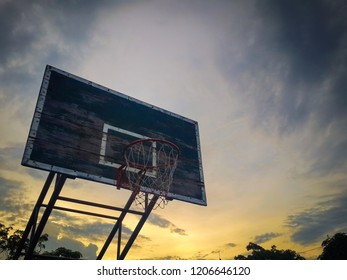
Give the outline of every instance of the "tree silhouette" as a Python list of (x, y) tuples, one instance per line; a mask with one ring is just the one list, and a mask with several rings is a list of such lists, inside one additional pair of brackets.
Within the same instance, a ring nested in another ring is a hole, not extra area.
[(323, 247), (323, 251), (321, 255), (317, 257), (319, 258), (317, 259), (324, 260), (347, 260), (347, 234), (345, 233), (336, 233), (333, 237), (329, 237), (329, 236), (322, 242), (321, 246)]
[(60, 247), (50, 252), (45, 252), (44, 251), (43, 256), (49, 256), (61, 258), (74, 259), (80, 259), (82, 258), (82, 254), (78, 251), (73, 251), (64, 247)]
[(292, 250), (286, 249), (288, 250), (278, 250), (275, 245), (272, 246), (270, 250), (265, 249), (259, 245), (255, 243), (250, 242), (246, 247), (247, 251), (252, 251), (252, 253), (251, 254), (246, 256), (240, 255), (234, 257), (235, 260), (303, 260), (306, 259), (296, 252)]
[[(24, 231), (16, 229), (11, 235), (10, 233), (14, 230), (13, 226), (6, 227), (4, 224), (0, 223), (0, 254), (4, 254), (6, 259), (13, 259), (20, 242), (22, 238)], [(60, 257), (71, 259), (78, 259), (82, 258), (82, 253), (61, 247), (57, 249), (50, 252), (44, 252), (44, 255), (53, 256), (57, 259)], [(43, 234), (39, 239), (36, 248), (39, 248), (34, 251), (34, 255), (40, 255), (42, 250), (46, 248), (44, 243), (48, 241), (48, 234)], [(29, 245), (29, 239), (26, 239), (24, 246), (24, 251), (27, 252)]]
[[(19, 244), (22, 238), (23, 234), (24, 231), (16, 229), (10, 236), (10, 232), (14, 229), (13, 228), (12, 226), (6, 227), (4, 224), (0, 223), (0, 253), (5, 254), (7, 259), (11, 259), (13, 258), (15, 254)], [(37, 245), (38, 250), (34, 250), (34, 254), (40, 254), (42, 250), (46, 248), (44, 243), (48, 241), (48, 234), (43, 234), (39, 239)], [(24, 247), (24, 249), (26, 252), (29, 246), (29, 240), (28, 238), (25, 242)]]
[(12, 227), (7, 227), (4, 225), (0, 223), (0, 254), (4, 253), (7, 254), (8, 239), (8, 235), (9, 233), (12, 229)]

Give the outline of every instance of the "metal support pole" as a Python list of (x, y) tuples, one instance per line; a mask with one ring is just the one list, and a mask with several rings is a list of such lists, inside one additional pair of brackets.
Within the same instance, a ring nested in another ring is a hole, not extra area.
[(42, 216), (36, 231), (29, 246), (28, 250), (25, 256), (25, 259), (31, 259), (33, 253), (36, 246), (45, 226), (50, 215), (52, 211), (56, 201), (64, 185), (67, 178), (67, 176), (62, 174), (57, 174), (56, 179), (55, 187), (48, 204)]
[[(38, 199), (35, 205), (33, 210), (26, 227), (24, 231), (16, 252), (13, 258), (15, 260), (19, 258), (21, 254), (27, 239), (31, 230), (32, 230), (32, 238), (34, 234), (36, 226), (37, 216), (40, 208), (45, 198), (55, 175), (55, 173), (54, 172), (50, 172), (42, 189)], [(32, 239), (31, 237), (31, 242), (29, 243), (32, 243)]]
[(118, 232), (118, 237), (117, 252), (117, 260), (119, 260), (121, 250), (121, 246), (122, 230), (122, 224), (121, 222)]
[(149, 196), (147, 192), (145, 195), (145, 210), (148, 206)]
[(32, 227), (31, 232), (29, 243), (29, 244), (33, 242), (33, 238), (36, 231), (37, 221), (40, 209), (40, 207), (42, 207), (42, 203), (41, 206), (40, 206), (36, 208), (33, 209), (34, 219)]
[(121, 254), (119, 257), (119, 260), (124, 260), (124, 259), (126, 256), (131, 247), (139, 233), (147, 219), (155, 205), (159, 197), (160, 196), (154, 195), (156, 196), (153, 196), (148, 206), (147, 208), (146, 206), (145, 212), (138, 223), (134, 231), (130, 237)]
[(119, 229), (125, 216), (128, 212), (138, 193), (137, 191), (133, 191), (121, 213), (118, 219), (108, 237), (105, 243), (98, 256), (97, 255), (97, 260), (101, 260), (103, 257), (112, 240)]

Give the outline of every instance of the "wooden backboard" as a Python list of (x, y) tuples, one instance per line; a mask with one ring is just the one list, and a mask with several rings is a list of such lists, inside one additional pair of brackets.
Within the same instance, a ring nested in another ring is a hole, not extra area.
[(47, 65), (44, 75), (34, 115), (22, 161), (23, 165), (44, 170), (58, 172), (80, 178), (116, 186), (117, 170), (124, 161), (123, 156), (123, 149), (129, 142), (143, 138), (160, 138), (174, 143), (180, 148), (180, 158), (176, 169), (168, 198), (179, 200), (201, 205), (206, 205), (206, 198), (198, 126), (197, 122), (160, 108), (135, 99), (113, 90), (104, 87), (51, 66)]

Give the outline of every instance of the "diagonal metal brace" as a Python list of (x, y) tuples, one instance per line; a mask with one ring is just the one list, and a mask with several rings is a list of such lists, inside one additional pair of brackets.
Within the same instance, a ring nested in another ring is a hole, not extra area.
[[(36, 226), (38, 212), (46, 196), (52, 182), (56, 173), (52, 172), (50, 172), (42, 189), (38, 199), (35, 205), (33, 210), (23, 234), (17, 249), (13, 258), (15, 260), (19, 259), (20, 255), (21, 255), (25, 245), (25, 243), (29, 235), (30, 231), (32, 231), (32, 233), (31, 237), (35, 236), (34, 235)], [(31, 242), (29, 243), (32, 243), (32, 238), (31, 238)]]
[(156, 196), (153, 196), (148, 206), (147, 206), (143, 215), (139, 221), (135, 229), (129, 239), (122, 252), (118, 257), (119, 260), (124, 260), (127, 254), (134, 242), (143, 226), (151, 212), (156, 204), (159, 197), (160, 196), (154, 195)]
[[(34, 252), (35, 248), (42, 233), (49, 217), (53, 209), (57, 199), (66, 181), (67, 177), (66, 175), (61, 174), (57, 174), (56, 179), (54, 190), (52, 194), (48, 204), (42, 216), (37, 228), (32, 237), (29, 246), (28, 250), (25, 255), (24, 259), (31, 259)], [(43, 204), (41, 203), (40, 207)]]
[(120, 229), (123, 221), (130, 208), (136, 197), (138, 193), (137, 191), (133, 191), (122, 211), (118, 219), (108, 237), (103, 247), (99, 253), (98, 257), (97, 255), (97, 260), (101, 260), (113, 239), (118, 230)]

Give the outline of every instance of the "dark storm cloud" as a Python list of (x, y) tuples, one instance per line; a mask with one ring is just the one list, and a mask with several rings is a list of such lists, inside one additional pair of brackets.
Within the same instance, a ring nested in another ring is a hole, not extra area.
[(21, 162), (24, 151), (24, 144), (14, 144), (16, 145), (11, 145), (7, 147), (0, 148), (0, 166), (1, 170), (16, 171), (20, 172), (21, 173), (26, 172), (32, 177), (43, 181), (45, 180), (47, 176), (47, 172), (36, 169), (30, 168), (28, 168), (21, 166)]
[(48, 173), (45, 171), (40, 170), (32, 168), (29, 168), (21, 166), (21, 162), (22, 158), (24, 152), (25, 144), (14, 144), (16, 145), (11, 145), (7, 147), (0, 148), (0, 166), (1, 170), (17, 171), (23, 173), (23, 172), (27, 172), (30, 176), (36, 179), (43, 181), (47, 178)]
[(25, 223), (25, 219), (27, 212), (32, 209), (32, 204), (28, 203), (28, 199), (25, 194), (25, 187), (23, 183), (19, 181), (11, 180), (1, 177), (0, 178), (0, 211), (2, 218), (16, 225), (20, 224), (21, 225)]
[(14, 145), (7, 147), (0, 148), (0, 165), (1, 169), (6, 170), (13, 170), (17, 169), (20, 164), (22, 156), (24, 150), (24, 146), (22, 145), (16, 144), (18, 145)]
[(58, 224), (53, 223), (49, 220), (45, 229), (45, 233), (48, 233), (48, 241), (46, 245), (45, 251), (51, 251), (56, 249), (60, 247), (64, 247), (73, 251), (78, 251), (82, 253), (84, 259), (96, 259), (96, 253), (98, 249), (97, 245), (90, 243), (87, 245), (85, 245), (81, 242), (75, 239), (75, 236), (71, 237), (67, 237), (65, 236), (61, 238), (58, 237), (61, 231), (62, 226)]
[(284, 1), (260, 1), (258, 7), (265, 18), (269, 18), (271, 22), (276, 23), (277, 31), (273, 36), (271, 44), (274, 48), (289, 54), (291, 60), (290, 62), (294, 71), (290, 75), (288, 81), (296, 83), (302, 78), (307, 82), (315, 83), (319, 79), (323, 78), (330, 69), (331, 60), (336, 52), (341, 48), (345, 34), (345, 28), (346, 21), (341, 10), (345, 5), (340, 1), (340, 5), (335, 5), (334, 1), (318, 1), (314, 0), (294, 1), (286, 0)]
[[(92, 1), (70, 0), (66, 1), (52, 0), (48, 1), (42, 0), (32, 1), (0, 1), (0, 101), (0, 117), (4, 120), (1, 126), (1, 130), (6, 131), (4, 141), (22, 142), (25, 138), (21, 137), (15, 138), (16, 130), (22, 129), (30, 124), (46, 64), (50, 64), (65, 69), (74, 69), (79, 67), (85, 53), (89, 50), (88, 41), (93, 33), (93, 28), (98, 19), (101, 12), (115, 6), (119, 2), (109, 1)], [(7, 124), (11, 122), (11, 128)], [(32, 174), (38, 175), (37, 171)]]
[(281, 236), (281, 234), (272, 232), (268, 233), (267, 233), (259, 235), (254, 237), (254, 243), (259, 244), (261, 244), (271, 240), (279, 236)]
[(58, 246), (62, 246), (66, 248), (74, 248), (73, 250), (79, 251), (82, 255), (82, 259), (87, 260), (96, 260), (98, 248), (98, 246), (92, 243), (87, 244), (89, 245), (84, 245), (83, 243), (76, 240), (71, 239), (67, 238), (62, 238), (58, 240)]
[(148, 219), (148, 222), (151, 224), (158, 226), (162, 228), (169, 228), (172, 233), (176, 233), (180, 235), (187, 235), (184, 229), (179, 228), (172, 223), (170, 221), (163, 218), (156, 214), (151, 214)]
[(279, 52), (288, 58), (289, 70), (285, 79), (285, 92), (279, 104), (279, 114), (283, 114), (285, 125), (294, 126), (308, 118), (310, 111), (315, 109), (315, 102), (319, 96), (319, 89), (323, 86), (322, 82), (326, 79), (331, 79), (331, 86), (326, 107), (321, 109), (328, 115), (321, 117), (321, 121), (330, 121), (336, 117), (346, 117), (347, 99), (345, 92), (347, 69), (339, 69), (346, 66), (347, 52), (345, 47), (347, 42), (346, 32), (347, 24), (346, 14), (347, 8), (345, 1), (318, 1), (314, 0), (300, 1), (260, 1), (258, 6), (261, 14), (268, 20), (268, 24), (276, 24), (276, 31), (269, 35), (268, 48)]
[[(55, 225), (56, 228), (62, 233), (67, 235), (71, 237), (72, 236), (77, 239), (83, 237), (88, 237), (92, 239), (100, 241), (105, 240), (111, 231), (113, 226), (114, 225), (109, 223), (98, 221), (99, 222), (84, 223), (83, 216), (73, 216), (61, 211), (53, 211), (51, 218), (51, 224)], [(127, 236), (130, 235), (132, 231), (123, 224), (122, 233)], [(65, 222), (68, 221), (68, 223)]]
[(221, 50), (219, 61), (223, 68), (226, 75), (237, 82), (236, 88), (239, 94), (254, 112), (253, 116), (256, 126), (272, 124), (271, 129), (275, 129), (280, 133), (290, 133), (304, 126), (308, 120), (313, 117), (323, 126), (329, 125), (334, 120), (347, 117), (347, 97), (345, 93), (347, 72), (346, 64), (347, 60), (347, 51), (346, 47), (347, 39), (346, 32), (347, 28), (346, 5), (344, 1), (318, 1), (314, 0), (302, 1), (283, 0), (285, 1), (266, 0), (254, 2), (254, 8), (247, 19), (239, 18), (239, 29), (237, 33), (230, 31), (230, 37), (226, 36), (225, 42)]
[[(7, 1), (0, 4), (0, 24), (2, 27), (0, 33), (1, 38), (0, 51), (0, 64), (5, 66), (8, 60), (15, 55), (19, 55), (25, 53), (30, 47), (33, 43), (38, 38), (39, 34), (34, 28), (29, 28), (31, 27), (27, 24), (31, 22), (30, 17), (25, 19), (25, 14), (29, 13), (30, 15), (30, 10), (28, 6), (29, 2), (27, 1)], [(37, 20), (34, 16), (32, 18), (33, 22)], [(22, 21), (25, 20), (25, 25)]]
[(340, 194), (323, 202), (318, 204), (314, 207), (288, 217), (287, 224), (293, 231), (291, 238), (294, 242), (305, 245), (316, 242), (323, 241), (327, 235), (331, 236), (338, 232), (347, 232), (347, 192), (345, 191)]
[(268, 0), (260, 1), (254, 1), (254, 7), (246, 21), (240, 18), (239, 32), (232, 31), (234, 27), (230, 26), (230, 36), (226, 38), (220, 53), (219, 63), (222, 67), (224, 73), (232, 82), (235, 89), (233, 93), (243, 100), (246, 107), (248, 116), (252, 119), (255, 128), (262, 129), (284, 137), (291, 136), (298, 136), (310, 134), (309, 139), (304, 142), (298, 141), (298, 146), (305, 145), (302, 155), (308, 163), (306, 176), (322, 176), (335, 173), (346, 173), (347, 163), (347, 134), (342, 132), (347, 131), (347, 15), (347, 5), (345, 1), (312, 0), (298, 1), (286, 0), (282, 1)]
[[(17, 55), (24, 54), (31, 50), (40, 40), (44, 36), (50, 36), (49, 32), (61, 36), (56, 38), (64, 40), (67, 45), (77, 42), (82, 43), (90, 37), (90, 30), (100, 10), (105, 9), (116, 1), (94, 1), (72, 0), (60, 1), (56, 0), (48, 1), (43, 0), (31, 1), (20, 1), (6, 1), (0, 5), (0, 20), (1, 24), (4, 28), (1, 29), (1, 36), (2, 43), (0, 47), (0, 53), (8, 56), (1, 56), (1, 62), (4, 63), (10, 58)], [(46, 30), (45, 24), (49, 24), (50, 30)], [(51, 43), (51, 47), (54, 47), (54, 42)], [(57, 44), (62, 42), (55, 42)]]
[(309, 174), (317, 176), (323, 176), (336, 173), (345, 173), (347, 166), (347, 138), (342, 140), (338, 139), (331, 139), (331, 141), (326, 141), (316, 150), (317, 156), (312, 156), (313, 160), (309, 170)]
[[(89, 237), (91, 240), (104, 242), (107, 238), (113, 228), (114, 224), (107, 222), (98, 221), (94, 221), (89, 223), (85, 223), (83, 216), (73, 216), (61, 211), (53, 211), (50, 220), (50, 224), (54, 226), (55, 229), (64, 235), (68, 236), (75, 239), (84, 238)], [(124, 224), (122, 226), (122, 234), (123, 238), (128, 239), (134, 231)], [(146, 236), (140, 234), (138, 237), (138, 240), (150, 241), (151, 239)], [(68, 223), (65, 222), (68, 221)]]
[(0, 177), (0, 206), (2, 211), (12, 211), (14, 210), (16, 206), (8, 202), (11, 202), (13, 198), (14, 194), (13, 195), (14, 191), (15, 190), (22, 187), (22, 182), (11, 180), (5, 179), (7, 178)]
[[(89, 37), (91, 33), (91, 29), (101, 9), (106, 9), (115, 2), (109, 1), (60, 1), (56, 0), (48, 1), (18, 1), (6, 1), (0, 4), (0, 24), (2, 27), (0, 31), (0, 64), (1, 68), (0, 75), (0, 81), (3, 87), (11, 85), (15, 88), (19, 81), (22, 85), (20, 89), (27, 89), (29, 84), (37, 81), (35, 80), (37, 72), (43, 72), (44, 66), (49, 63), (53, 64), (70, 63), (74, 60), (74, 55), (78, 55), (83, 49), (83, 44)], [(20, 90), (16, 92), (11, 91), (11, 95), (15, 94), (25, 94), (26, 90)]]
[[(104, 243), (109, 235), (114, 225), (106, 222), (96, 221), (85, 223), (85, 220), (81, 217), (75, 217), (63, 212), (57, 211), (54, 210), (45, 228), (44, 232), (49, 235), (49, 240), (47, 244), (47, 250), (50, 251), (62, 246), (73, 250), (77, 250), (81, 252), (85, 259), (95, 259), (98, 248), (94, 243), (100, 242)], [(130, 228), (123, 224), (122, 227), (122, 245), (123, 247), (133, 232)], [(137, 236), (136, 243), (131, 246), (134, 248), (141, 248), (141, 242), (149, 242), (152, 240), (148, 237), (141, 234)], [(84, 240), (86, 239), (90, 240), (90, 244), (86, 246), (78, 240)], [(58, 236), (64, 236), (61, 238)]]

